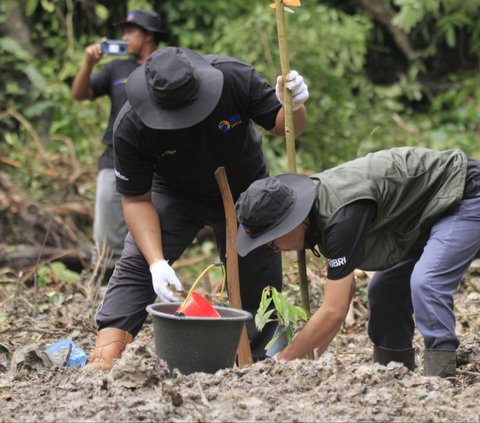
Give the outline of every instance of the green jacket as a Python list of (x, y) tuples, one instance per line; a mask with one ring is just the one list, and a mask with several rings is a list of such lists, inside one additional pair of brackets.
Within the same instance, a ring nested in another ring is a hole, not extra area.
[(371, 153), (362, 157), (309, 177), (317, 184), (317, 197), (314, 203), (314, 212), (310, 214), (311, 219), (318, 236), (318, 246), (322, 252), (324, 230), (330, 219), (341, 207), (360, 199), (370, 199), (377, 203), (377, 214), (369, 229), (366, 239), (365, 255), (357, 267), (366, 270), (378, 270), (385, 269), (399, 262), (414, 246), (426, 241), (432, 226), (446, 211), (458, 205), (463, 196), (467, 170), (467, 157), (461, 150), (436, 151), (428, 149), (403, 147)]

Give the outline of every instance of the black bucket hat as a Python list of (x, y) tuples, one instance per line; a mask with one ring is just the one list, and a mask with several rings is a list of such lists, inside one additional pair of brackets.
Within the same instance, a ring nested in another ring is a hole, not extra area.
[(244, 192), (240, 196), (235, 205), (237, 217), (240, 224), (237, 237), (237, 249), (240, 256), (244, 256), (257, 247), (264, 245), (290, 232), (303, 222), (312, 208), (316, 191), (314, 182), (307, 177), (295, 174), (283, 174), (274, 177), (270, 177), (256, 181)]
[(168, 33), (163, 27), (160, 16), (156, 12), (148, 10), (140, 9), (129, 11), (125, 20), (117, 23), (114, 25), (123, 26), (130, 24), (136, 25), (146, 30), (160, 34), (162, 34), (164, 39), (168, 38)]
[(135, 111), (145, 125), (155, 129), (178, 129), (193, 126), (208, 116), (217, 105), (222, 91), (223, 83), (223, 73), (215, 68), (199, 54), (187, 48), (167, 47), (156, 50), (151, 54), (145, 63), (132, 72), (127, 81), (126, 92), (128, 100)]

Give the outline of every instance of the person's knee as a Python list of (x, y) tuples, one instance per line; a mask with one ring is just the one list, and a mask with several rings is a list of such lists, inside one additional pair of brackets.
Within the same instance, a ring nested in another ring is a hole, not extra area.
[(412, 301), (414, 308), (424, 301), (430, 294), (429, 293), (430, 290), (428, 282), (428, 275), (420, 269), (415, 268), (411, 276), (410, 286), (411, 292)]
[(383, 282), (379, 279), (374, 277), (369, 281), (368, 286), (367, 292), (368, 302), (370, 310), (374, 310), (381, 306), (381, 305), (386, 303), (386, 298), (384, 298), (388, 295), (388, 291), (386, 288), (386, 284), (380, 282)]

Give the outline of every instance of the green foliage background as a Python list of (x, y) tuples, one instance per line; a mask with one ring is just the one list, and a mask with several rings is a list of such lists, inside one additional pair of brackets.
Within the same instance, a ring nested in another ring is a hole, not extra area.
[[(480, 0), (376, 0), (379, 4), (395, 12), (393, 24), (407, 35), (415, 53), (406, 60), (382, 24), (363, 10), (357, 0), (303, 0), (303, 6), (286, 16), (291, 67), (304, 75), (310, 90), (308, 104), (309, 124), (306, 132), (298, 141), (298, 168), (300, 172), (316, 172), (370, 151), (394, 146), (419, 145), (440, 149), (460, 147), (473, 156), (478, 156), (479, 79), (478, 64), (480, 53)], [(114, 39), (120, 36), (113, 24), (124, 17), (128, 9), (143, 7), (159, 11), (173, 34), (171, 44), (197, 49), (202, 53), (219, 53), (234, 56), (251, 63), (273, 83), (280, 70), (274, 10), (268, 7), (270, 0), (174, 0), (152, 1), (3, 0), (0, 4), (0, 150), (0, 171), (11, 175), (30, 191), (33, 198), (47, 202), (74, 189), (92, 202), (94, 184), (71, 187), (72, 163), (81, 181), (83, 175), (94, 175), (97, 160), (102, 149), (101, 136), (106, 124), (109, 108), (108, 99), (80, 103), (72, 100), (70, 89), (72, 81), (83, 59), (84, 48), (104, 35)], [(266, 135), (265, 148), (273, 174), (287, 169), (284, 140)], [(16, 18), (25, 24), (25, 31), (13, 31), (11, 24)], [(67, 174), (59, 178), (63, 166)]]

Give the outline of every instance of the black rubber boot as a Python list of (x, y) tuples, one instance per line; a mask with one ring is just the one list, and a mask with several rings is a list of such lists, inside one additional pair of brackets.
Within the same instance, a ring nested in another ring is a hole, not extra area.
[(437, 376), (445, 378), (448, 377), (456, 377), (456, 350), (425, 350), (424, 357), (424, 376)]
[(392, 361), (401, 363), (410, 370), (414, 371), (415, 367), (415, 349), (412, 347), (407, 349), (399, 350), (388, 349), (376, 346), (374, 346), (373, 357), (373, 361), (380, 364), (385, 365)]

